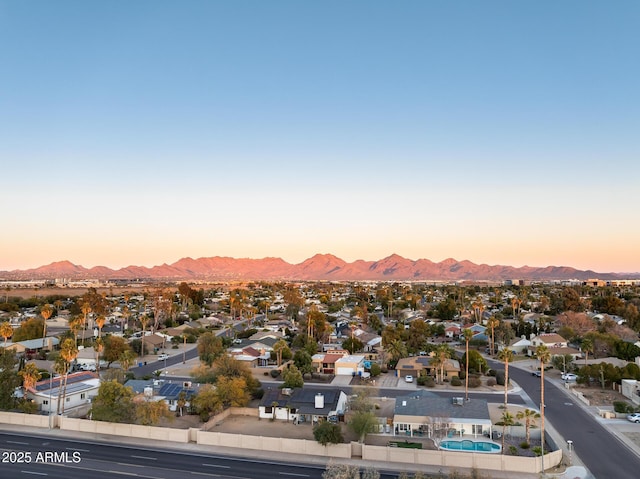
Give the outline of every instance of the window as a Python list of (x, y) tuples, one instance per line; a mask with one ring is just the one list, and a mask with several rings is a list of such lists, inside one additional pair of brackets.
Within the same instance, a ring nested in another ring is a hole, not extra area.
[(43, 400), (43, 404), (42, 402), (43, 405), (47, 405), (49, 404), (48, 400)]
[(86, 395), (86, 393), (81, 393), (81, 394), (80, 398), (83, 399), (85, 399)]
[(268, 414), (272, 414), (273, 412), (273, 411), (272, 407), (265, 407), (265, 413)]

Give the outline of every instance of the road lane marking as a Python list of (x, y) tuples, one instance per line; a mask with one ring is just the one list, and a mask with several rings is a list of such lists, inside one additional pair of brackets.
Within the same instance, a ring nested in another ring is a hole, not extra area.
[(157, 460), (157, 458), (153, 457), (146, 456), (132, 455), (130, 456), (133, 458), (142, 459), (153, 460)]
[(279, 472), (279, 474), (284, 475), (290, 476), (305, 477), (311, 477), (307, 474), (293, 473), (282, 472)]
[(46, 476), (49, 474), (47, 473), (38, 472), (32, 471), (27, 471), (23, 470), (22, 473), (26, 474), (39, 475)]
[(64, 449), (68, 450), (83, 452), (90, 452), (90, 450), (78, 448), (66, 448)]
[(229, 469), (232, 467), (230, 466), (214, 464), (210, 464), (204, 463), (201, 465), (209, 467), (213, 467)]
[(123, 463), (119, 462), (116, 464), (128, 467), (146, 467), (143, 465), (139, 464)]
[(10, 444), (25, 445), (29, 445), (29, 443), (27, 442), (13, 441), (7, 440), (6, 442)]

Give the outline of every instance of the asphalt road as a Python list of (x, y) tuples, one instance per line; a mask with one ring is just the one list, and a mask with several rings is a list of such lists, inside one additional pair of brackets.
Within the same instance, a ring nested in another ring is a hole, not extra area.
[[(607, 429), (600, 424), (593, 416), (577, 404), (576, 400), (545, 379), (545, 419), (567, 440), (572, 440), (575, 453), (596, 479), (636, 479), (640, 477), (640, 458)], [(521, 386), (535, 404), (540, 405), (540, 378), (534, 376), (530, 373), (511, 366), (509, 370), (510, 377)]]
[[(42, 476), (52, 479), (84, 479), (94, 476), (100, 478), (120, 478), (124, 475), (152, 479), (183, 479), (187, 477), (213, 477), (225, 479), (303, 478), (320, 479), (325, 466), (263, 460), (147, 447), (130, 447), (101, 442), (68, 440), (35, 435), (0, 433), (0, 477), (9, 479)], [(397, 472), (383, 471), (381, 477), (385, 479), (398, 478)]]

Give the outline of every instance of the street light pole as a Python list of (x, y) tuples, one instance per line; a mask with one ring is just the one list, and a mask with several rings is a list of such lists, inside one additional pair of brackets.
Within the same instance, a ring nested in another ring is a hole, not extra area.
[(569, 455), (569, 465), (572, 465), (572, 449), (573, 441), (571, 440), (567, 440)]

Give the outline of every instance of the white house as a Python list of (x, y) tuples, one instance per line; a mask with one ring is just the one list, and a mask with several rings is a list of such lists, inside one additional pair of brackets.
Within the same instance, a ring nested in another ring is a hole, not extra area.
[[(100, 379), (96, 374), (89, 372), (76, 372), (68, 375), (66, 382), (66, 394), (64, 397), (64, 406), (65, 414), (70, 415), (74, 415), (75, 410), (83, 410), (79, 414), (88, 412), (92, 398), (97, 395), (100, 385)], [(64, 376), (57, 376), (57, 377), (40, 381), (35, 384), (34, 387), (27, 390), (27, 398), (34, 401), (38, 405), (40, 410), (44, 412), (52, 412), (54, 415), (58, 409), (58, 403), (65, 391), (64, 380)], [(62, 391), (59, 389), (62, 381)]]
[(335, 362), (335, 375), (357, 375), (362, 374), (365, 370), (364, 363), (365, 359), (365, 355), (349, 355), (342, 357)]
[(347, 402), (347, 395), (342, 391), (337, 389), (304, 387), (304, 389), (268, 389), (261, 400), (259, 406), (259, 417), (265, 419), (272, 419), (289, 420), (295, 422), (308, 422), (315, 423), (321, 420), (337, 421), (338, 417), (344, 414)]

